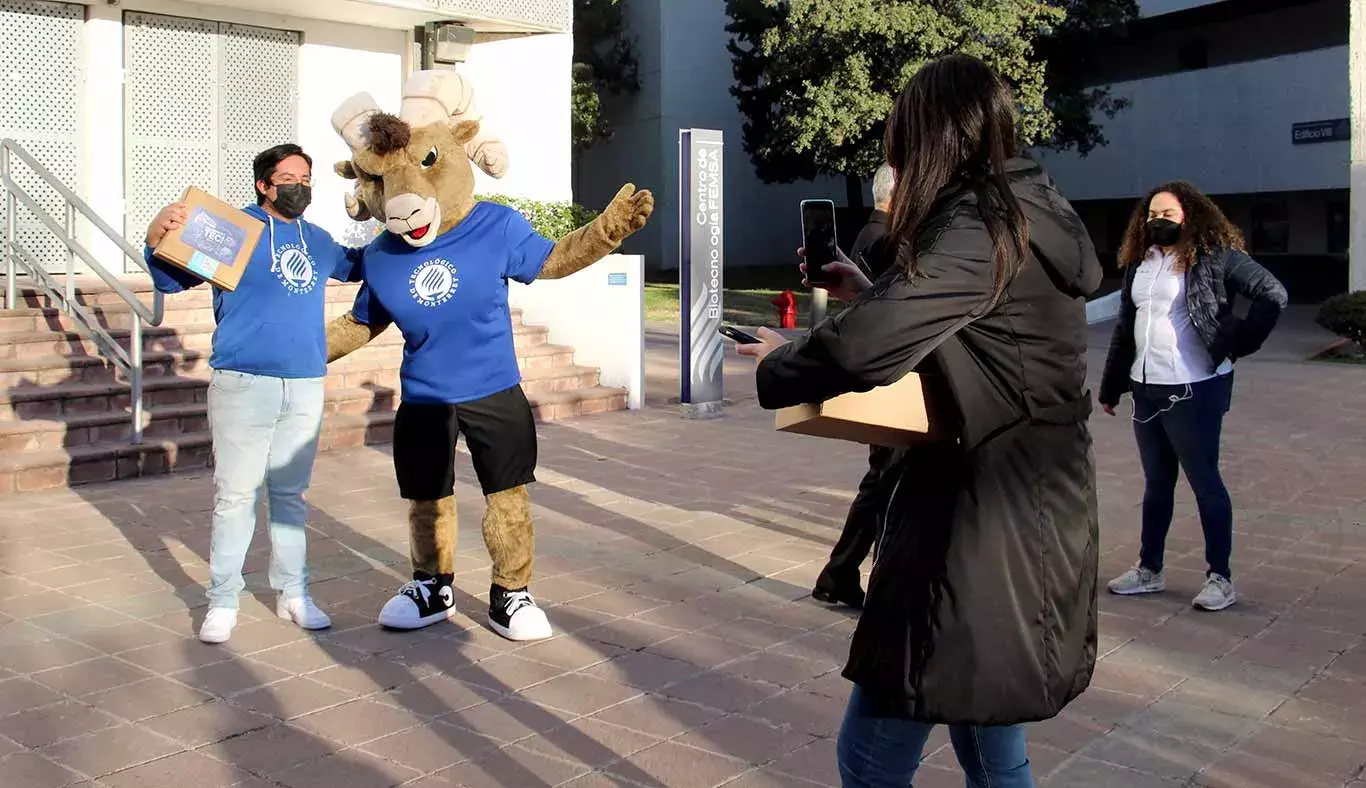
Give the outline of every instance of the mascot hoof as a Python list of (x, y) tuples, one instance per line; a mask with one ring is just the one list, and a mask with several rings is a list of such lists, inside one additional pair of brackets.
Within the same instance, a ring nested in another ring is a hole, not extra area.
[(407, 630), (420, 629), (447, 619), (455, 611), (454, 598), (450, 582), (443, 582), (441, 578), (412, 580), (401, 587), (396, 595), (386, 602), (379, 615), (378, 622), (381, 626), (392, 629)]
[(531, 641), (549, 638), (553, 633), (547, 618), (526, 589), (510, 591), (495, 585), (490, 592), (489, 623), (492, 629), (504, 638), (514, 641)]

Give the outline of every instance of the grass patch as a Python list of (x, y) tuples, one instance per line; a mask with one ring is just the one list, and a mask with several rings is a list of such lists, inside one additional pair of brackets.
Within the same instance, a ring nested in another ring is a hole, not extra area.
[[(789, 288), (797, 298), (797, 326), (806, 327), (809, 321), (810, 291), (801, 285), (801, 276), (796, 264), (780, 266), (750, 266), (727, 269), (724, 274), (724, 301), (723, 318), (725, 322), (741, 325), (775, 327), (778, 322), (771, 300)], [(679, 272), (675, 269), (669, 270), (653, 269), (646, 271), (644, 301), (647, 322), (680, 323), (679, 290)], [(827, 303), (827, 314), (837, 314), (844, 305), (830, 298)]]
[[(727, 287), (723, 293), (723, 320), (728, 323), (749, 326), (765, 326), (776, 327), (778, 321), (771, 301), (782, 291), (774, 289), (736, 289)], [(679, 284), (654, 283), (644, 286), (645, 320), (652, 322), (676, 324), (680, 322)], [(804, 327), (808, 323), (810, 304), (810, 293), (802, 288), (792, 288), (797, 300), (797, 326)], [(827, 303), (827, 314), (837, 314), (844, 305), (840, 302), (830, 299)]]
[(1343, 339), (1321, 352), (1311, 357), (1311, 361), (1353, 365), (1366, 365), (1366, 349), (1349, 340)]

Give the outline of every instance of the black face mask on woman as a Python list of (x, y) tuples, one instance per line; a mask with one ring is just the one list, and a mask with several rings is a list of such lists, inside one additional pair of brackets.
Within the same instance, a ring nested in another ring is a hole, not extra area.
[(294, 219), (300, 216), (311, 203), (311, 188), (305, 184), (292, 183), (276, 185), (277, 195), (273, 204), (285, 218)]
[(1182, 238), (1183, 225), (1164, 218), (1149, 220), (1146, 228), (1146, 232), (1149, 244), (1164, 247), (1176, 246)]

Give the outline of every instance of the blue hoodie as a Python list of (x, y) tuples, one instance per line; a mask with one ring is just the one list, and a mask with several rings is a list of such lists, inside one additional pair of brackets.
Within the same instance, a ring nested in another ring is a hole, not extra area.
[[(318, 378), (326, 374), (325, 278), (349, 282), (361, 281), (362, 250), (340, 246), (326, 230), (302, 221), (288, 222), (271, 217), (256, 204), (242, 210), (267, 224), (236, 289), (228, 292), (213, 285), (213, 306), (217, 326), (212, 338), (211, 368), (279, 378)], [(144, 252), (157, 291), (175, 293), (206, 283), (204, 279), (155, 258), (148, 247)]]

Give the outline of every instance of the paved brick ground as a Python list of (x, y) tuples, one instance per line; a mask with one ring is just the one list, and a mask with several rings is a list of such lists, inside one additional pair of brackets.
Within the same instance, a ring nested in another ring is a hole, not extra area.
[[(854, 620), (805, 598), (837, 531), (866, 455), (860, 447), (776, 434), (752, 400), (745, 363), (732, 359), (732, 406), (724, 420), (680, 421), (667, 406), (672, 363), (667, 338), (656, 337), (650, 354), (655, 408), (543, 427), (540, 483), (533, 491), (539, 525), (536, 591), (561, 635), (523, 648), (502, 641), (475, 622), (485, 605), (488, 566), (477, 529), (482, 507), (466, 464), (461, 479), (460, 621), (416, 633), (385, 633), (372, 620), (406, 571), (405, 524), (386, 452), (369, 450), (324, 458), (317, 466), (311, 545), (315, 594), (337, 625), (314, 637), (272, 619), (265, 582), (266, 540), (258, 536), (241, 625), (229, 646), (207, 647), (192, 638), (203, 609), (211, 486), (203, 475), (0, 499), (0, 783), (7, 788), (248, 788), (428, 788), (500, 786), (836, 786), (833, 743), (848, 686), (838, 675)], [(1199, 614), (1188, 606), (1202, 576), (1201, 545), (1189, 493), (1183, 493), (1170, 546), (1170, 591), (1159, 599), (1103, 599), (1102, 660), (1092, 689), (1057, 719), (1030, 728), (1032, 758), (1042, 786), (1269, 788), (1366, 787), (1366, 534), (1361, 480), (1366, 461), (1366, 424), (1359, 397), (1366, 370), (1295, 362), (1298, 344), (1322, 339), (1291, 334), (1261, 360), (1242, 363), (1228, 432), (1226, 472), (1239, 514), (1234, 566), (1244, 603), (1223, 614)], [(1127, 422), (1098, 414), (1094, 420), (1101, 474), (1105, 577), (1120, 571), (1135, 557), (1140, 478)], [(942, 730), (917, 787), (962, 785)]]

